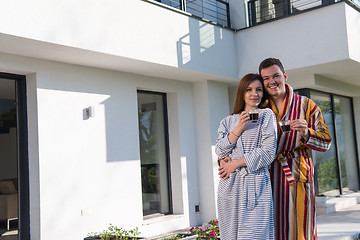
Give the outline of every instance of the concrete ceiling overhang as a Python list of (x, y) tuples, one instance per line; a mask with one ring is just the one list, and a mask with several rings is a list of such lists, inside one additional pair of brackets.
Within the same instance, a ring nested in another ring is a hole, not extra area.
[(311, 88), (324, 91), (342, 95), (351, 96), (360, 96), (360, 63), (354, 60), (348, 59), (341, 60), (327, 63), (299, 68), (295, 68), (287, 70), (288, 76), (288, 81), (295, 89), (304, 88)]
[[(0, 52), (16, 55), (52, 61), (110, 70), (130, 73), (158, 78), (169, 79), (192, 82), (211, 80), (223, 82), (235, 87), (240, 79), (211, 74), (178, 67), (168, 66), (114, 55), (61, 45), (30, 39), (4, 34), (0, 34)], [(302, 88), (311, 88), (351, 96), (360, 96), (360, 63), (354, 60), (348, 59), (341, 60), (317, 65), (307, 66), (293, 66), (287, 69), (289, 79), (288, 81), (295, 89)], [(324, 79), (328, 79), (332, 84), (327, 85)], [(321, 81), (316, 81), (315, 76), (322, 79)], [(352, 89), (353, 91), (347, 93), (346, 89)], [(1, 70), (11, 71), (11, 69), (0, 69)], [(341, 85), (346, 86), (341, 89)]]

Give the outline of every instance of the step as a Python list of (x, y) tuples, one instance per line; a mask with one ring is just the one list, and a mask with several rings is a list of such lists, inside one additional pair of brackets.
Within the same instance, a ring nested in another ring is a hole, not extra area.
[(316, 197), (316, 212), (317, 216), (324, 215), (342, 210), (342, 209), (350, 207), (360, 203), (360, 192), (354, 192), (349, 194), (333, 197)]

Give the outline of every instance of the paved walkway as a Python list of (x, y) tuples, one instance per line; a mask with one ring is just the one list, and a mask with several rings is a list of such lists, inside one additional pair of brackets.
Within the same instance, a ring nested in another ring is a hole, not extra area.
[(330, 214), (319, 216), (317, 218), (318, 240), (348, 240), (359, 239), (354, 236), (358, 236), (360, 232), (360, 204), (358, 204), (353, 206), (346, 208)]
[[(357, 240), (360, 233), (360, 203), (356, 204), (356, 202), (360, 202), (360, 192), (340, 196), (341, 197), (328, 200), (328, 204), (335, 204), (334, 206), (337, 211), (329, 214), (323, 215), (317, 217), (317, 222), (318, 240)], [(149, 240), (154, 239), (158, 239), (162, 236), (167, 236), (171, 234), (169, 233), (167, 234), (160, 235), (156, 237), (146, 238)], [(183, 229), (176, 231), (172, 232), (172, 234), (179, 233), (183, 233), (188, 231), (188, 229)]]

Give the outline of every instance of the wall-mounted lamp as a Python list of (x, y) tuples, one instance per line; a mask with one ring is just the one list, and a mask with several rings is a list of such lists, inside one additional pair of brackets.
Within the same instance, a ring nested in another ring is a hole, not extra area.
[(85, 109), (86, 110), (86, 114), (88, 118), (96, 116), (95, 115), (95, 107), (93, 106), (91, 106)]

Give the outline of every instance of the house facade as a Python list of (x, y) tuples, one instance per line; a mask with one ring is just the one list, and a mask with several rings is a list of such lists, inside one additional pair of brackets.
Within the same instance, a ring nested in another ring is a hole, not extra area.
[(231, 112), (236, 86), (240, 78), (248, 72), (257, 72), (258, 64), (266, 57), (276, 57), (282, 60), (289, 77), (288, 81), (298, 93), (312, 97), (321, 107), (334, 139), (331, 150), (324, 154), (312, 153), (316, 163), (317, 193), (333, 196), (359, 190), (360, 116), (360, 38), (360, 5), (357, 0), (328, 3), (316, 2), (309, 3), (284, 1), (282, 5), (271, 1), (162, 1), (145, 0), (67, 1), (52, 2), (36, 0), (30, 2), (20, 0), (1, 4), (0, 27), (0, 180), (17, 179), (16, 187), (18, 215), (1, 219), (18, 230), (19, 239), (83, 239), (88, 233), (101, 231), (111, 224), (128, 229), (138, 227), (142, 237), (148, 237), (205, 223), (217, 217), (216, 202), (218, 178), (214, 149), (219, 121)]

